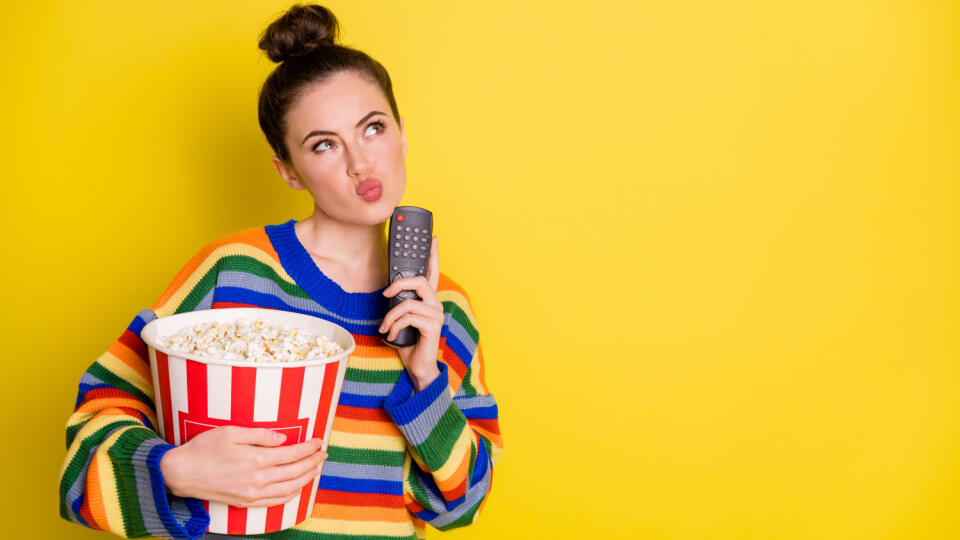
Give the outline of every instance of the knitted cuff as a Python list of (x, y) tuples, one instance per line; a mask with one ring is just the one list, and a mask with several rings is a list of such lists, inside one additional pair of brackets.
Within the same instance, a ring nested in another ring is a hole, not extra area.
[(384, 401), (384, 407), (411, 445), (412, 449), (431, 471), (438, 471), (448, 460), (455, 444), (467, 426), (466, 418), (453, 401), (449, 388), (447, 366), (443, 362), (437, 361), (440, 374), (432, 383), (421, 391), (414, 394), (414, 386), (405, 368), (393, 391)]

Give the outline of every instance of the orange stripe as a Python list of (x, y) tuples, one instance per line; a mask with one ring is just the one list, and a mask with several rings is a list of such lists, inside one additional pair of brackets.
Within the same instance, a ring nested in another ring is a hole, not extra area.
[(369, 434), (384, 435), (398, 437), (402, 437), (402, 434), (395, 424), (370, 420), (357, 420), (341, 417), (335, 417), (334, 422), (333, 429), (338, 431), (361, 434)]
[(465, 492), (465, 487), (464, 483), (467, 475), (467, 470), (469, 466), (469, 448), (468, 451), (457, 468), (449, 478), (443, 481), (437, 481), (438, 487), (446, 494), (454, 493), (453, 500)]
[(186, 263), (176, 275), (157, 301), (150, 308), (155, 310), (164, 305), (183, 285), (188, 279), (210, 255), (214, 251), (231, 243), (244, 243), (258, 248), (268, 254), (279, 264), (279, 257), (273, 249), (263, 227), (254, 227), (226, 235), (207, 244)]
[(447, 275), (441, 271), (439, 277), (437, 291), (446, 290), (452, 290), (457, 292), (464, 296), (469, 303), (469, 299), (464, 289)]
[(112, 397), (110, 398), (96, 399), (84, 402), (77, 408), (75, 412), (101, 412), (97, 416), (124, 416), (127, 414), (120, 411), (112, 411), (108, 409), (123, 407), (138, 410), (149, 416), (156, 414), (146, 404), (134, 398), (126, 398)]
[(91, 461), (87, 474), (85, 499), (84, 504), (89, 506), (91, 516), (94, 520), (96, 527), (101, 530), (108, 530), (108, 522), (105, 512), (98, 472), (99, 466), (99, 457), (95, 455)]
[(146, 361), (122, 342), (116, 340), (108, 349), (108, 351), (141, 376), (145, 381), (152, 381), (152, 375), (150, 371), (149, 366)]
[(314, 513), (322, 516), (327, 519), (332, 519), (367, 522), (374, 521), (379, 521), (397, 523), (408, 522), (408, 511), (404, 508), (392, 508), (353, 506), (348, 506), (329, 504), (317, 504), (314, 509)]

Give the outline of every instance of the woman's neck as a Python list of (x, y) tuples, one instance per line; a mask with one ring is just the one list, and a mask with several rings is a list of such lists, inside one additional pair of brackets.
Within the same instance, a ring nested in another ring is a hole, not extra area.
[(313, 215), (295, 224), (296, 233), (303, 245), (312, 256), (332, 261), (350, 270), (364, 274), (372, 269), (386, 269), (387, 262), (386, 251), (386, 239), (384, 235), (384, 224), (363, 225), (344, 223), (333, 219), (316, 209)]

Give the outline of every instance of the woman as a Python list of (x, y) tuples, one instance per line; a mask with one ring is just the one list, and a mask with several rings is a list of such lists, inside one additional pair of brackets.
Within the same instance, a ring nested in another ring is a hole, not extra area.
[[(490, 490), (492, 469), (502, 449), (496, 404), (485, 383), (476, 319), (465, 291), (439, 271), (437, 238), (432, 238), (427, 276), (387, 281), (385, 226), (404, 193), (406, 140), (387, 71), (367, 54), (334, 44), (339, 25), (331, 12), (318, 5), (296, 5), (267, 28), (259, 44), (278, 65), (260, 92), (259, 119), (279, 174), (293, 189), (309, 191), (315, 203), (313, 214), (304, 220), (241, 230), (210, 242), (190, 259), (150, 309), (144, 309), (82, 377), (75, 411), (67, 423), (67, 453), (60, 479), (60, 514), (71, 521), (127, 537), (158, 536), (201, 537), (211, 521), (200, 499), (223, 502), (241, 508), (275, 505), (291, 500), (322, 470), (315, 504), (307, 520), (270, 538), (425, 537), (425, 522), (441, 530), (467, 525), (476, 520)], [(138, 333), (149, 320), (181, 312), (238, 306), (254, 306), (307, 313), (334, 321), (349, 330), (356, 339), (326, 454), (317, 439), (281, 447), (284, 438), (267, 429), (224, 427), (209, 430), (174, 448), (158, 436), (147, 348)], [(415, 345), (395, 349), (382, 342), (406, 326), (416, 326), (421, 336)], [(404, 289), (413, 289), (422, 300), (407, 299), (387, 313), (389, 297)]]

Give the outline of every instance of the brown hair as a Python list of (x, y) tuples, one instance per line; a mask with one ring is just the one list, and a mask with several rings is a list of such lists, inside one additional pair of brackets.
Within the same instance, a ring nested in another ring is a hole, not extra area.
[(284, 139), (286, 129), (285, 114), (308, 86), (322, 83), (337, 73), (344, 71), (352, 71), (379, 85), (398, 124), (400, 120), (389, 74), (380, 63), (361, 51), (334, 43), (340, 31), (338, 21), (329, 9), (316, 4), (295, 4), (267, 27), (260, 37), (258, 45), (271, 60), (280, 63), (264, 82), (259, 94), (258, 115), (260, 126), (275, 154), (286, 163), (290, 163), (290, 154)]

